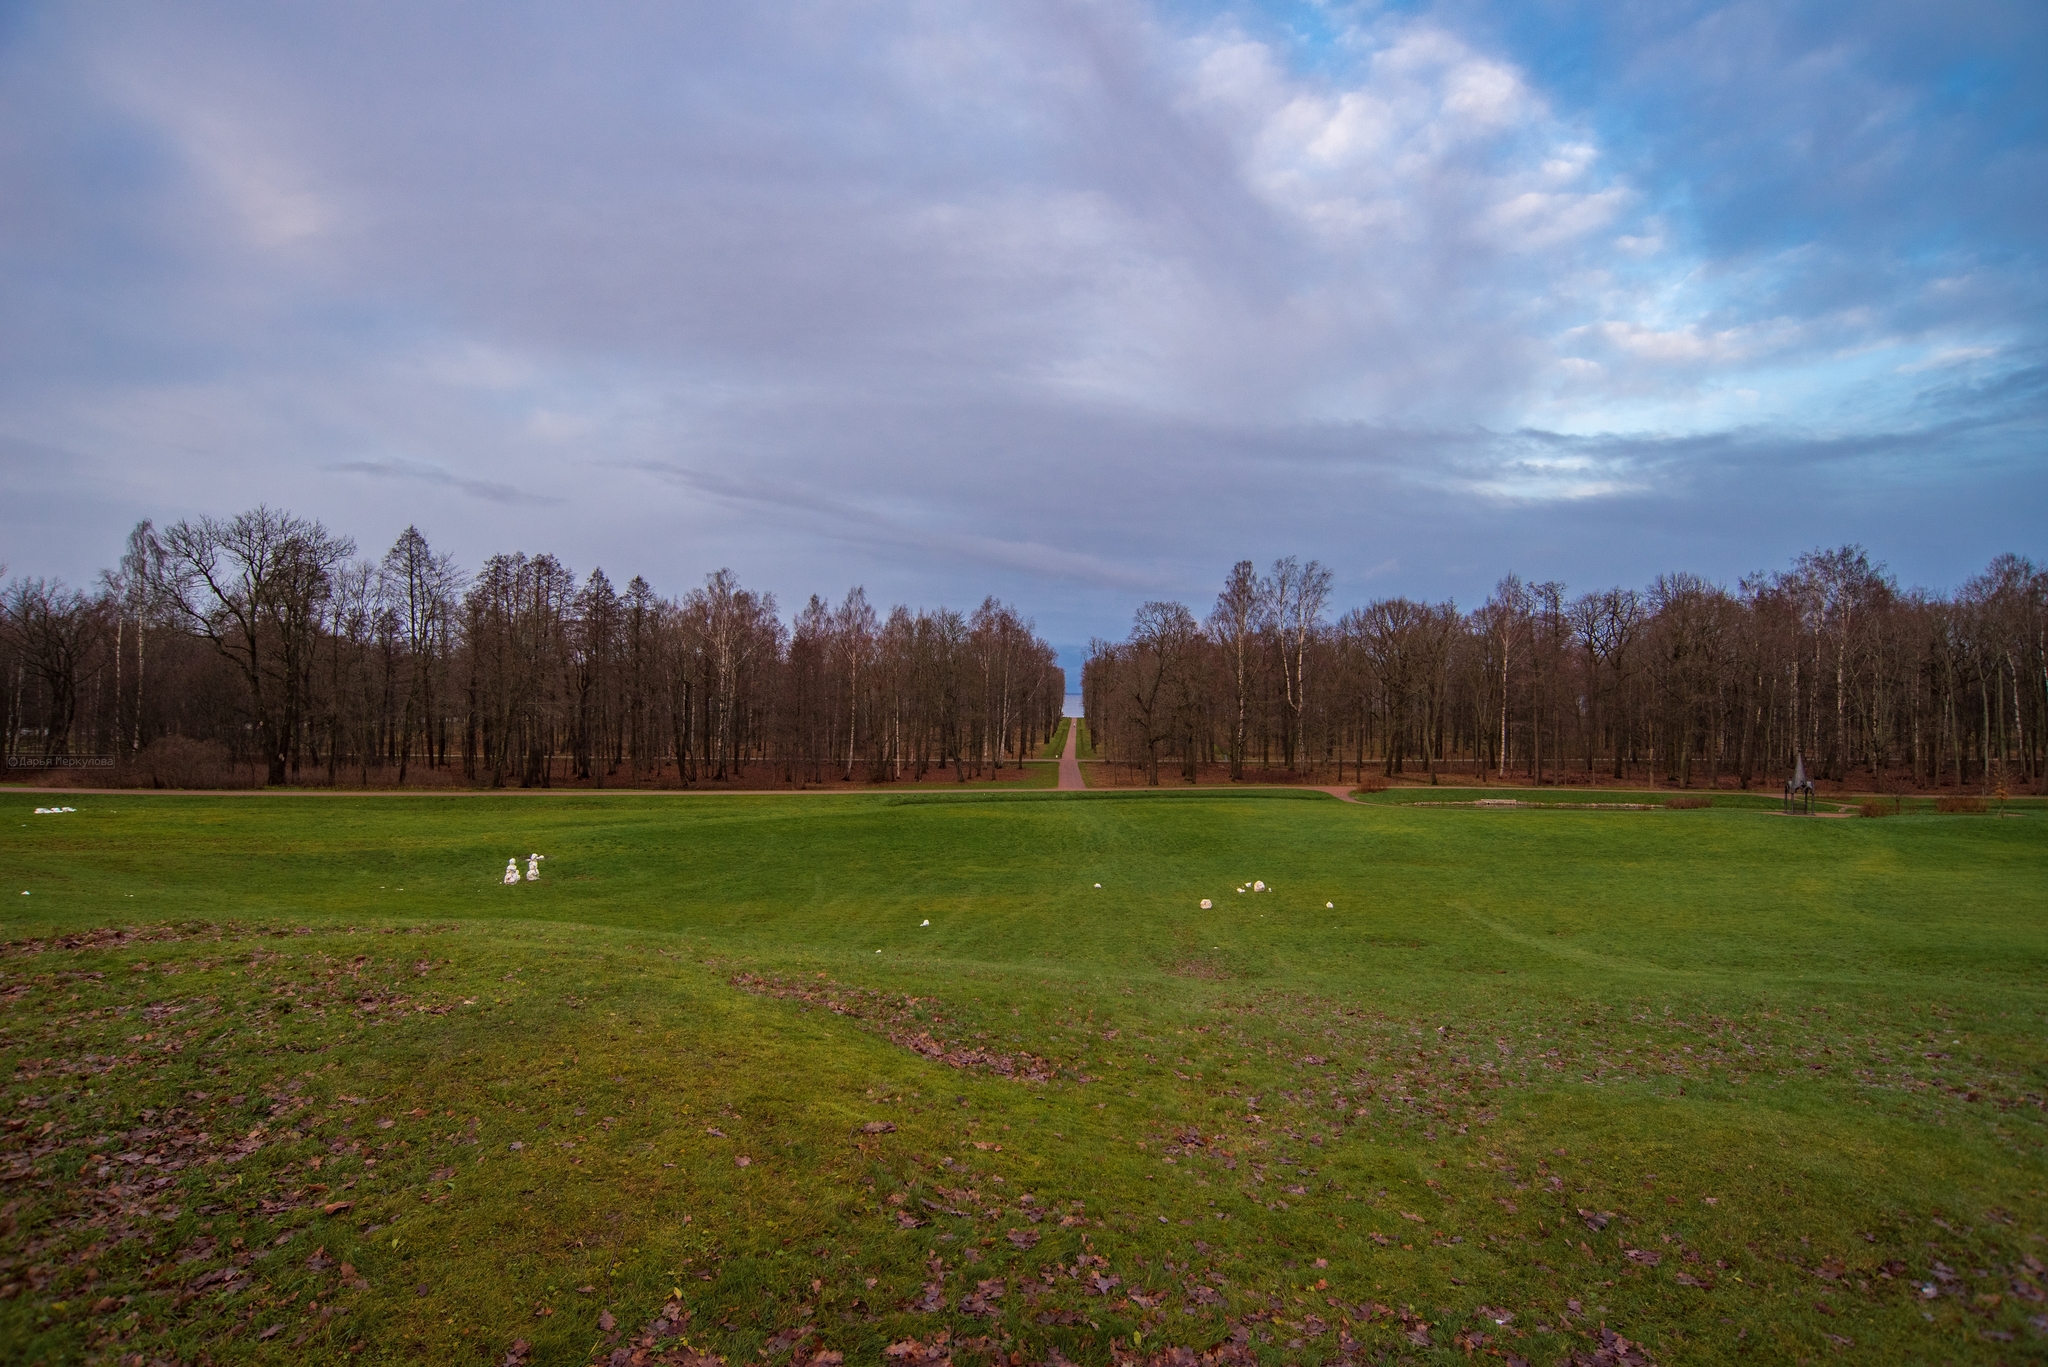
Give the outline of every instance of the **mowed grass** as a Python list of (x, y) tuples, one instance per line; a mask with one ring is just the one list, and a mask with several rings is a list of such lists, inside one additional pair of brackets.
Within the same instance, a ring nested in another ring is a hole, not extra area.
[[(1476, 794), (1392, 793), (1358, 806), (1313, 793), (845, 796), (73, 797), (73, 815), (0, 815), (9, 948), (0, 957), (0, 1359), (500, 1362), (523, 1340), (528, 1362), (610, 1361), (672, 1303), (682, 1342), (738, 1362), (926, 1360), (1090, 1363), (1226, 1343), (1270, 1361), (1588, 1357), (1618, 1332), (1653, 1361), (2025, 1361), (2045, 1348), (2048, 830), (2042, 815), (1793, 821), (1753, 808), (1637, 812), (1404, 806)], [(506, 857), (546, 853), (540, 882), (501, 885)]]

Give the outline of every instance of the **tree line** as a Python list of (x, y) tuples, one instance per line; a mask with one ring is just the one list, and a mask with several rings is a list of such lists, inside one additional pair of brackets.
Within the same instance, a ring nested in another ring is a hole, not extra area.
[(857, 587), (835, 605), (813, 595), (785, 624), (775, 599), (721, 570), (679, 597), (664, 598), (639, 576), (619, 588), (600, 568), (580, 579), (553, 555), (498, 554), (467, 575), (410, 526), (379, 559), (358, 558), (354, 543), (312, 520), (261, 506), (238, 516), (136, 526), (119, 561), (89, 592), (40, 578), (13, 578), (0, 595), (0, 684), (5, 693), (7, 762), (14, 768), (110, 764), (127, 779), (177, 786), (220, 781), (242, 769), (266, 784), (464, 782), (480, 785), (862, 783), (993, 776), (1044, 746), (1064, 709), (1065, 680), (1053, 650), (1015, 610), (989, 597), (975, 611), (877, 609)]
[(2048, 573), (2017, 555), (2001, 555), (1952, 594), (1904, 589), (1859, 546), (1805, 553), (1783, 572), (1751, 574), (1732, 589), (1687, 572), (1662, 575), (1645, 589), (1613, 588), (1571, 595), (1562, 584), (1506, 577), (1477, 609), (1391, 597), (1332, 615), (1330, 572), (1315, 561), (1279, 560), (1262, 576), (1248, 560), (1233, 567), (1206, 618), (1179, 602), (1143, 603), (1126, 640), (1093, 642), (1083, 672), (1083, 702), (1098, 752), (1158, 783), (1163, 768), (1197, 782), (1211, 769), (1241, 780), (1249, 768), (1363, 781), (1448, 774), (1542, 783), (1603, 780), (1776, 786), (1802, 758), (1811, 775), (1841, 783), (2043, 790), (2048, 718)]

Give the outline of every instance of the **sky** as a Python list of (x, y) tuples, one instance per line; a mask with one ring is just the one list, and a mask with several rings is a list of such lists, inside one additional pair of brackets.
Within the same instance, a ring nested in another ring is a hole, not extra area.
[(794, 610), (810, 593), (967, 608), (994, 593), (1072, 655), (1092, 636), (1121, 637), (1140, 600), (1177, 597), (1204, 612), (1233, 561), (1297, 555), (1332, 567), (1338, 607), (1396, 594), (1476, 605), (1506, 572), (1592, 590), (1684, 568), (1727, 583), (1816, 547), (1859, 542), (1909, 585), (1952, 588), (2001, 551), (2048, 558), (2048, 5), (2021, 2), (1233, 4), (1129, 0), (669, 3), (0, 3), (0, 564), (88, 584), (133, 526), (271, 505), (318, 518), (376, 556), (410, 523), (465, 566), (518, 549), (679, 594), (722, 565)]

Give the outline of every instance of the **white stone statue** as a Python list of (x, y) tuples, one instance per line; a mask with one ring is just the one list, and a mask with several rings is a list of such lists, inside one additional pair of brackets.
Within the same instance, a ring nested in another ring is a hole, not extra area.
[(539, 862), (544, 857), (536, 853), (529, 855), (526, 877), (527, 881), (537, 881), (540, 873)]
[(514, 885), (520, 881), (516, 858), (510, 858), (502, 881), (508, 885)]

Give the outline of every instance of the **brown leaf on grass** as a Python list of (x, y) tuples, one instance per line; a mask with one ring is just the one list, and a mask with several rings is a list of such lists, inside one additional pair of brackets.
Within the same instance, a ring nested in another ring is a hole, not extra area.
[(1098, 1271), (1090, 1273), (1084, 1284), (1084, 1288), (1090, 1295), (1104, 1295), (1121, 1284), (1121, 1278)]
[(1674, 1281), (1679, 1285), (1699, 1289), (1711, 1289), (1714, 1283), (1711, 1278), (1702, 1279), (1682, 1271), (1675, 1274)]
[(809, 1357), (805, 1363), (805, 1367), (840, 1367), (844, 1362), (844, 1353), (837, 1350), (820, 1350)]
[(928, 1223), (919, 1219), (907, 1212), (899, 1211), (896, 1215), (896, 1220), (899, 1227), (906, 1230), (919, 1228)]
[(1661, 1253), (1650, 1250), (1630, 1249), (1624, 1248), (1623, 1253), (1628, 1260), (1646, 1266), (1655, 1266), (1661, 1263), (1662, 1257)]
[(324, 1245), (315, 1250), (308, 1258), (306, 1264), (308, 1270), (317, 1272), (325, 1270), (333, 1265), (332, 1259), (328, 1258)]
[(1559, 1359), (1560, 1367), (1655, 1367), (1643, 1352), (1641, 1346), (1603, 1326), (1599, 1332), (1600, 1346), (1591, 1353), (1572, 1352), (1568, 1357)]
[(1418, 1223), (1427, 1224), (1425, 1217), (1409, 1212), (1403, 1211), (1399, 1212), (1401, 1217), (1407, 1220)]
[(828, 979), (814, 982), (743, 973), (732, 976), (731, 985), (752, 994), (820, 1006), (846, 1018), (904, 1048), (954, 1068), (990, 1072), (1020, 1081), (1049, 1082), (1057, 1075), (1057, 1066), (1048, 1060), (1027, 1053), (1007, 1054), (949, 1041), (932, 1033), (951, 1023), (932, 1009), (939, 1004), (932, 1000), (845, 987)]
[(353, 1209), (355, 1203), (351, 1200), (343, 1200), (326, 1204), (322, 1208), (322, 1214), (330, 1216), (344, 1213)]
[(272, 1325), (261, 1331), (256, 1336), (259, 1341), (266, 1341), (281, 1333), (285, 1326), (281, 1323)]
[(706, 1133), (712, 1137), (723, 1138), (727, 1137), (722, 1130), (716, 1127), (708, 1127)]
[(949, 1331), (941, 1331), (930, 1343), (909, 1339), (890, 1344), (885, 1350), (885, 1357), (909, 1367), (951, 1367), (951, 1353)]
[(743, 1168), (750, 1166), (752, 1159), (747, 1155), (741, 1154), (736, 1156), (734, 1161), (736, 1166)]
[(524, 1367), (530, 1352), (530, 1344), (525, 1340), (519, 1339), (514, 1341), (501, 1361), (500, 1367)]
[(1005, 1294), (1006, 1285), (1003, 1279), (995, 1278), (978, 1282), (975, 1291), (962, 1298), (959, 1304), (960, 1311), (965, 1314), (979, 1316), (993, 1316), (1000, 1313), (992, 1303)]
[(860, 1127), (860, 1132), (869, 1135), (878, 1135), (896, 1132), (897, 1126), (892, 1122), (881, 1120), (867, 1122)]
[(759, 1355), (765, 1357), (773, 1357), (787, 1350), (814, 1330), (811, 1326), (806, 1325), (787, 1328), (779, 1332), (766, 1341), (759, 1351)]
[(617, 1323), (616, 1318), (608, 1308), (600, 1311), (598, 1319), (598, 1326), (602, 1332), (609, 1333), (616, 1329)]
[(920, 1313), (936, 1313), (944, 1309), (944, 1295), (942, 1281), (935, 1280), (922, 1285), (920, 1296), (907, 1307), (911, 1310)]
[(1596, 1212), (1581, 1208), (1578, 1213), (1587, 1228), (1595, 1232), (1603, 1231), (1614, 1217), (1614, 1213), (1610, 1211), (1604, 1212)]
[(1368, 1233), (1369, 1239), (1376, 1244), (1382, 1246), (1390, 1246), (1392, 1242), (1389, 1236), (1379, 1232), (1375, 1231)]
[(1040, 1232), (1035, 1230), (1012, 1229), (1007, 1232), (1006, 1238), (1014, 1247), (1021, 1251), (1028, 1250), (1036, 1246), (1040, 1239)]

